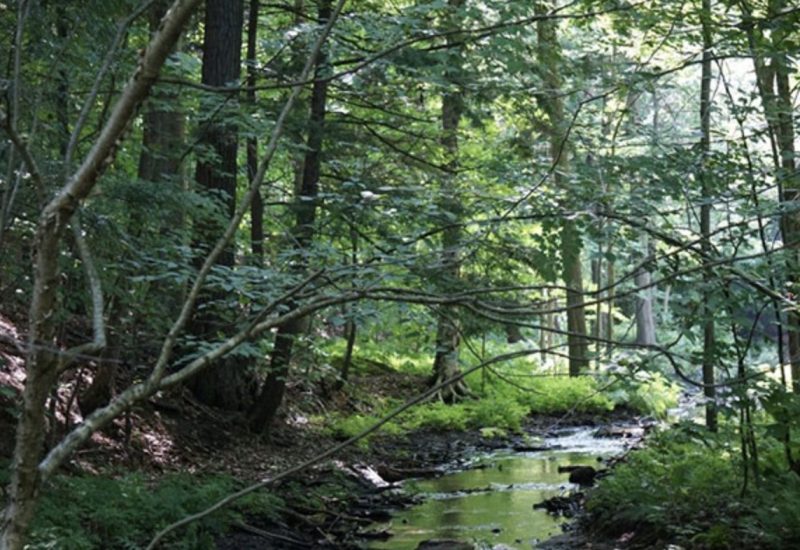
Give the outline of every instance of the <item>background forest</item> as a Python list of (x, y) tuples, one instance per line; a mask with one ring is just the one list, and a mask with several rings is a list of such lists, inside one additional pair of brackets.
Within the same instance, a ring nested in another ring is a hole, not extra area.
[[(800, 364), (798, 163), (795, 146), (800, 40), (800, 7), (794, 0), (348, 0), (136, 0), (0, 0), (0, 451), (4, 506), (0, 549), (143, 546), (160, 529), (241, 486), (233, 478), (165, 479), (163, 506), (119, 502), (122, 518), (98, 519), (79, 506), (154, 483), (127, 475), (76, 477), (76, 452), (124, 441), (128, 447), (147, 408), (180, 396), (234, 420), (235, 428), (265, 443), (318, 430), (336, 440), (358, 435), (395, 409), (383, 430), (395, 435), (422, 428), (516, 432), (528, 416), (621, 409), (664, 419), (681, 398), (700, 405), (702, 417), (660, 432), (601, 484), (586, 506), (611, 537), (644, 525), (659, 538), (697, 547), (792, 547), (800, 543)], [(228, 524), (220, 518), (171, 539), (196, 548)], [(407, 410), (379, 393), (407, 383), (422, 406)], [(360, 384), (369, 370), (383, 374), (379, 388)], [(340, 398), (365, 405), (342, 411), (330, 404)], [(273, 510), (268, 494), (248, 505)]]

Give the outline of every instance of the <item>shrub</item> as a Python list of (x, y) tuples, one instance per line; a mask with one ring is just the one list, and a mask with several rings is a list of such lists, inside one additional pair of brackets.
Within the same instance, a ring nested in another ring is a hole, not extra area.
[(451, 405), (436, 401), (426, 403), (418, 406), (407, 413), (403, 418), (403, 426), (408, 429), (430, 428), (436, 430), (465, 430), (469, 425), (469, 410), (466, 403), (459, 403)]
[(716, 522), (715, 514), (725, 517), (730, 504), (736, 501), (739, 486), (734, 461), (717, 450), (693, 443), (652, 441), (649, 448), (632, 454), (629, 460), (615, 469), (590, 496), (586, 508), (595, 516), (597, 525), (610, 526), (623, 530), (644, 526), (653, 537), (674, 537), (687, 538), (708, 531)]
[(611, 394), (612, 398), (616, 403), (625, 405), (643, 414), (648, 414), (660, 419), (666, 419), (668, 410), (677, 406), (681, 387), (671, 382), (659, 372), (638, 372), (634, 377), (626, 377), (622, 378), (616, 388)]
[(520, 431), (523, 419), (529, 414), (529, 409), (524, 405), (516, 401), (484, 398), (477, 401), (465, 404), (468, 414), (467, 425), (471, 428), (484, 428), (491, 427), (513, 431)]

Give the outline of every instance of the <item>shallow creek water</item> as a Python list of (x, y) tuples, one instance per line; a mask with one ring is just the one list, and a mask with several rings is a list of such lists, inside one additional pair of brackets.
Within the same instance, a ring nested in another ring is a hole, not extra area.
[(568, 474), (558, 472), (558, 466), (589, 465), (599, 468), (598, 459), (621, 453), (630, 440), (592, 437), (597, 428), (580, 428), (560, 431), (543, 441), (549, 450), (530, 452), (516, 452), (512, 450), (500, 450), (475, 456), (475, 468), (446, 474), (438, 478), (405, 482), (407, 490), (421, 495), (424, 499), (421, 503), (397, 513), (391, 522), (382, 526), (395, 534), (390, 540), (374, 543), (370, 549), (415, 549), (420, 542), (431, 539), (454, 539), (475, 543), (480, 547), (491, 548), (497, 545), (520, 549), (535, 548), (538, 542), (560, 533), (560, 525), (565, 520), (548, 515), (544, 510), (533, 510), (533, 504), (578, 487), (567, 482)]

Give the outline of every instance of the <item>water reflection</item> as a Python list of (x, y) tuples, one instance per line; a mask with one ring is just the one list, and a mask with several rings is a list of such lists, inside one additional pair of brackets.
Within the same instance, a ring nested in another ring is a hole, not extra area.
[(414, 549), (422, 541), (434, 538), (457, 539), (489, 546), (504, 544), (513, 548), (526, 549), (535, 547), (536, 543), (560, 532), (560, 525), (565, 520), (548, 515), (544, 510), (534, 510), (532, 505), (576, 487), (567, 482), (567, 474), (558, 473), (558, 466), (589, 464), (595, 464), (598, 456), (609, 455), (622, 450), (622, 441), (591, 438), (591, 430), (583, 430), (548, 439), (548, 444), (561, 446), (562, 450), (527, 453), (500, 452), (482, 457), (479, 461), (479, 468), (446, 475), (437, 479), (422, 480), (406, 483), (409, 490), (423, 494), (427, 497), (421, 504), (397, 513), (392, 522), (383, 526), (395, 534), (389, 541), (372, 544), (371, 549)]

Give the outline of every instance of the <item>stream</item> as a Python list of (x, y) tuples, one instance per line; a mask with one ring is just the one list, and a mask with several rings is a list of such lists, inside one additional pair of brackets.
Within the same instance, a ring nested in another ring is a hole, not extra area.
[(637, 438), (609, 437), (595, 437), (598, 427), (579, 427), (556, 431), (537, 443), (547, 449), (527, 452), (502, 449), (478, 454), (467, 470), (451, 472), (434, 479), (408, 480), (404, 485), (406, 491), (419, 495), (421, 502), (394, 515), (391, 521), (377, 526), (394, 534), (388, 540), (372, 543), (369, 549), (414, 549), (423, 541), (434, 539), (455, 540), (473, 543), (479, 548), (534, 549), (538, 543), (561, 532), (560, 525), (567, 520), (549, 514), (543, 509), (533, 509), (533, 504), (579, 488), (568, 482), (569, 473), (558, 473), (558, 467), (582, 465), (603, 469), (600, 460), (622, 453)]

